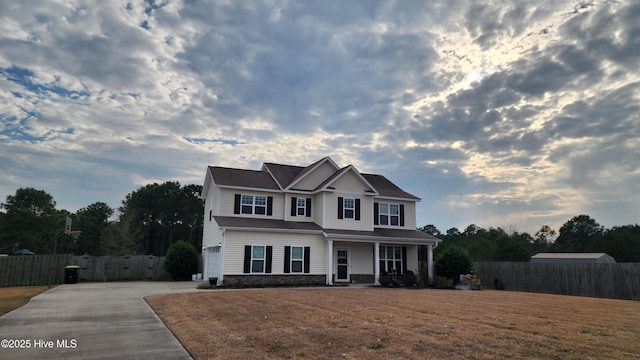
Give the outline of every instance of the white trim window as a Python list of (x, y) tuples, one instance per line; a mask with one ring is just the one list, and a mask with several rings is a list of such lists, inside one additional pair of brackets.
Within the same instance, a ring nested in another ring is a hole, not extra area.
[(300, 216), (305, 216), (306, 214), (306, 198), (297, 198), (297, 215)]
[(266, 251), (266, 247), (262, 245), (253, 245), (251, 249), (251, 273), (265, 273)]
[(396, 273), (400, 274), (403, 268), (403, 264), (402, 247), (398, 246), (379, 246), (380, 270), (387, 273)]
[(267, 196), (263, 196), (257, 195), (256, 196), (250, 195), (242, 195), (241, 202), (241, 210), (242, 214), (248, 214), (265, 215), (267, 212)]
[(353, 219), (355, 216), (355, 199), (351, 198), (344, 198), (344, 218), (347, 219)]
[(303, 273), (304, 267), (304, 247), (300, 246), (292, 246), (291, 249), (291, 273)]
[(395, 204), (379, 203), (379, 225), (385, 225), (400, 226), (400, 208), (399, 204)]
[(402, 227), (405, 226), (404, 215), (404, 205), (396, 203), (380, 203), (374, 202), (374, 225), (387, 226), (398, 226)]

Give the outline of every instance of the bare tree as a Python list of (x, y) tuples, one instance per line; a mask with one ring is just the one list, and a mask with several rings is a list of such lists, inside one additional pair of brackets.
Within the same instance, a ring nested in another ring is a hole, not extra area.
[(139, 227), (136, 221), (137, 216), (134, 211), (128, 211), (120, 215), (119, 221), (111, 223), (102, 231), (101, 236), (103, 246), (106, 254), (119, 256), (128, 255), (135, 255), (139, 253), (141, 247), (140, 244), (144, 236), (144, 230)]

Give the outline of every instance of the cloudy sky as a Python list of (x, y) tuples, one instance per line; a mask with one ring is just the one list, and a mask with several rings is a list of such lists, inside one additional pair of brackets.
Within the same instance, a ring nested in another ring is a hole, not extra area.
[(73, 212), (98, 200), (117, 208), (125, 195), (148, 183), (169, 181), (202, 184), (207, 164), (256, 169), (265, 161), (304, 166), (329, 155), (341, 166), (352, 164), (361, 172), (381, 173), (422, 200), (418, 206), (418, 226), (433, 224), (443, 231), (455, 226), (462, 230), (471, 223), (534, 233), (545, 223), (557, 229), (574, 215), (587, 214), (606, 227), (639, 223), (640, 212), (640, 1), (613, 1), (385, 1), (95, 1), (0, 1), (0, 202), (23, 186), (46, 190), (61, 208)]

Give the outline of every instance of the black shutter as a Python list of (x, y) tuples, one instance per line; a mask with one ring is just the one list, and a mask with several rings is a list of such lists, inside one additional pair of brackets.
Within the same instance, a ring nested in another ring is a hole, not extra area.
[(297, 216), (297, 197), (292, 197), (291, 206), (291, 216)]
[(344, 212), (343, 209), (344, 209), (343, 204), (344, 200), (343, 197), (338, 197), (338, 219), (343, 219)]
[(402, 274), (406, 274), (407, 270), (407, 250), (406, 246), (402, 246)]
[(310, 271), (310, 247), (304, 247), (304, 273), (309, 273)]
[(355, 220), (360, 220), (360, 199), (355, 199)]
[(240, 214), (241, 199), (241, 195), (239, 194), (235, 194), (234, 207), (234, 214)]
[(268, 216), (272, 216), (273, 214), (273, 198), (272, 196), (268, 196), (267, 199), (267, 214)]
[(399, 215), (400, 219), (400, 226), (404, 226), (405, 225), (404, 212), (404, 205), (401, 204), (399, 207), (400, 213)]
[(251, 271), (251, 255), (252, 247), (249, 245), (245, 245), (244, 258), (244, 266), (243, 273), (250, 273)]
[(311, 217), (311, 198), (306, 198), (306, 217)]
[(209, 221), (213, 220), (212, 219), (212, 210), (210, 210), (209, 213)]
[(285, 246), (285, 252), (284, 269), (284, 273), (290, 273), (290, 259), (291, 247), (289, 246)]
[(379, 203), (374, 203), (374, 225), (379, 225)]
[(266, 246), (266, 252), (265, 269), (265, 273), (271, 273), (272, 271), (272, 246)]

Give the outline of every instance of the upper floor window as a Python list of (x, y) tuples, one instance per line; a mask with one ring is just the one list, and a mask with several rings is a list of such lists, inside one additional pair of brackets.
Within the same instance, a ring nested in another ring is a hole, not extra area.
[(291, 216), (302, 216), (311, 217), (311, 198), (307, 198), (291, 197)]
[(237, 214), (244, 214), (267, 215), (272, 215), (272, 209), (273, 197), (269, 196), (257, 195), (235, 194), (234, 213)]
[(344, 218), (346, 219), (350, 219), (354, 218), (355, 208), (355, 199), (351, 199), (345, 198), (344, 201)]
[(354, 198), (348, 198), (338, 197), (338, 219), (349, 219), (360, 220), (360, 199)]
[(390, 225), (399, 226), (399, 204), (393, 204), (379, 203), (379, 225)]
[(404, 226), (404, 205), (400, 204), (386, 203), (374, 203), (374, 225)]

